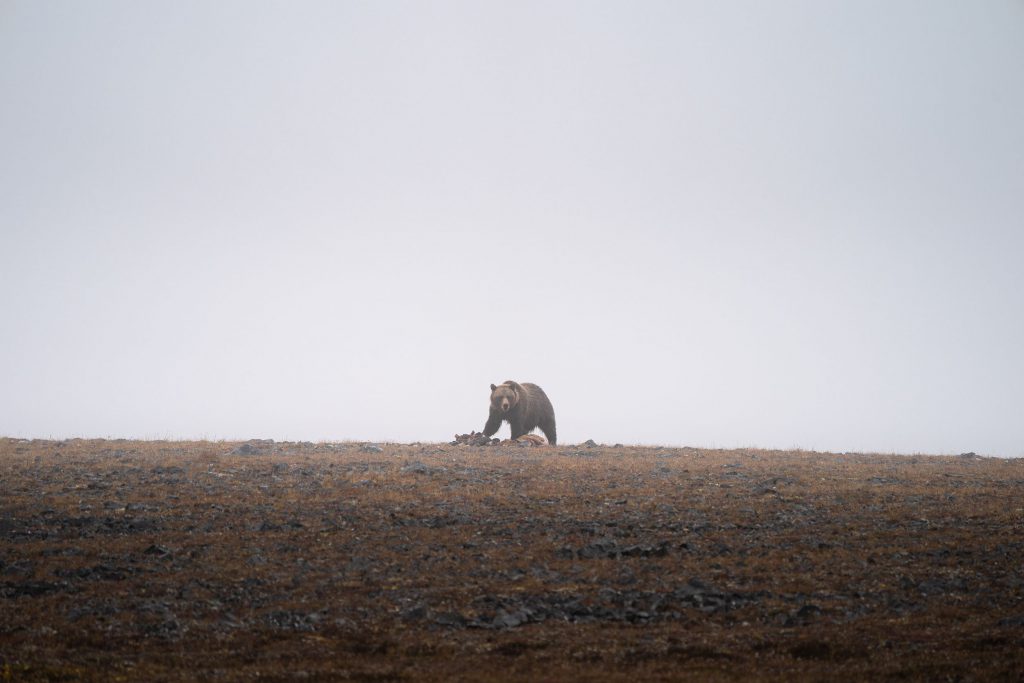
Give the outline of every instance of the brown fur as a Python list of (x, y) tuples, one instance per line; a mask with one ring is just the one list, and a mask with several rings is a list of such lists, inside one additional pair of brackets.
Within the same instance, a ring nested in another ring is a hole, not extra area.
[(482, 433), (489, 437), (498, 431), (503, 421), (509, 422), (512, 440), (517, 439), (539, 427), (551, 445), (556, 445), (556, 431), (554, 411), (550, 401), (542, 389), (536, 384), (507, 381), (500, 385), (491, 385), (491, 392), (489, 417)]

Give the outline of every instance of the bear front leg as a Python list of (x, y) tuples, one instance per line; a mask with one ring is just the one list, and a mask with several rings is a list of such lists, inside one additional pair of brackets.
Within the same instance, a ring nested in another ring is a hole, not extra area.
[(523, 424), (522, 420), (510, 420), (511, 438), (513, 440), (517, 439), (525, 434), (529, 431), (523, 428)]
[(499, 430), (502, 419), (500, 414), (491, 412), (487, 421), (483, 429), (483, 434), (489, 438)]

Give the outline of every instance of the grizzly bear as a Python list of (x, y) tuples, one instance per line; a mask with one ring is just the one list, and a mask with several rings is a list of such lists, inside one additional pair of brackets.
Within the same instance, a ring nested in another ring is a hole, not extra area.
[(551, 403), (543, 390), (535, 384), (507, 381), (498, 386), (491, 384), (491, 391), (489, 417), (483, 429), (483, 435), (490, 437), (497, 432), (503, 421), (508, 421), (511, 429), (511, 439), (516, 439), (539, 427), (546, 437), (550, 445), (556, 445), (556, 432), (554, 411)]

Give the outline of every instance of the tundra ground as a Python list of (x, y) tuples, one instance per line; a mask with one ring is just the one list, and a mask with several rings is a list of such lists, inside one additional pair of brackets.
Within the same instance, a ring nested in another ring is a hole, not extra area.
[(1024, 461), (961, 457), (901, 456), (678, 448), (421, 444), (0, 440), (0, 681), (103, 681), (284, 680), (423, 681), (854, 680), (1024, 680)]

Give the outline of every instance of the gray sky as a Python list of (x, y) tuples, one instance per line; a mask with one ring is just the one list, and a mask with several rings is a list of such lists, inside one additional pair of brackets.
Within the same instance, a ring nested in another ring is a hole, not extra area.
[(440, 441), (484, 425), (490, 382), (531, 381), (545, 387), (556, 409), (561, 440), (678, 445), (1024, 455), (1024, 4), (1018, 1), (748, 2), (7, 2), (0, 11), (0, 435), (35, 437), (245, 438)]

